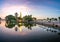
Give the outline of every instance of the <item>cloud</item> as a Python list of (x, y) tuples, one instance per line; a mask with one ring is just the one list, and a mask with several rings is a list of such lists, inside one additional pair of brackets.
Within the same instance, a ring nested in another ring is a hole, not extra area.
[[(6, 17), (5, 16), (11, 14), (11, 15), (15, 15), (15, 11), (16, 12), (20, 15), (20, 13), (21, 11), (23, 16), (28, 15), (27, 13), (30, 13), (31, 9), (29, 7), (22, 5), (11, 5), (11, 6), (7, 4), (7, 7), (6, 5), (3, 7), (2, 7), (0, 15), (2, 17)], [(4, 16), (3, 16), (3, 15), (4, 15)]]

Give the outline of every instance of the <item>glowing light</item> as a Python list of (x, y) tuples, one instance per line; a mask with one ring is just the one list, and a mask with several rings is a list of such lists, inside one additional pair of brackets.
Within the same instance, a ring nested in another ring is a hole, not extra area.
[(2, 14), (6, 15), (10, 15), (9, 14), (15, 15), (15, 13), (16, 11), (19, 15), (21, 11), (23, 16), (27, 15), (27, 11), (28, 12), (31, 10), (27, 7), (25, 6), (21, 6), (15, 5), (17, 6), (5, 6), (2, 10)]

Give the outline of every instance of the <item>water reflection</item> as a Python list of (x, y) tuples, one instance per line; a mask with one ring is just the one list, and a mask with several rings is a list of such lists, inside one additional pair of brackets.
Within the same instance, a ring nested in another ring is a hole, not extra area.
[[(14, 40), (18, 40), (18, 39), (23, 41), (23, 39), (31, 40), (31, 38), (35, 40), (36, 39), (36, 40), (41, 40), (42, 39), (42, 40), (44, 41), (46, 38), (47, 40), (49, 39), (52, 40), (56, 38), (60, 38), (60, 29), (57, 28), (56, 30), (55, 28), (52, 27), (47, 27), (47, 26), (38, 25), (38, 24), (36, 25), (36, 23), (19, 23), (19, 24), (12, 23), (10, 22), (10, 23), (8, 23), (6, 22), (5, 25), (7, 28), (3, 28), (3, 26), (1, 26), (0, 31), (2, 30), (2, 31), (4, 31), (4, 32), (2, 32), (3, 34), (0, 33), (2, 35), (4, 34), (5, 37), (4, 37), (7, 41), (8, 37), (11, 37), (10, 41), (12, 39), (13, 40), (14, 37)], [(1, 22), (2, 25), (3, 25), (2, 23), (4, 23), (4, 22)], [(28, 29), (30, 29), (28, 30)], [(8, 34), (10, 34), (8, 35)], [(52, 39), (52, 38), (54, 38)], [(10, 28), (10, 29), (9, 28)], [(5, 36), (6, 35), (6, 36)], [(17, 38), (16, 38), (17, 37)], [(50, 39), (51, 38), (51, 39)], [(44, 39), (44, 40), (43, 40)]]
[(15, 31), (19, 30), (18, 29), (19, 27), (21, 32), (22, 30), (21, 26), (24, 26), (31, 30), (33, 29), (30, 27), (36, 26), (36, 23), (29, 23), (31, 22), (25, 23), (20, 23), (16, 24), (12, 22), (6, 22), (5, 25), (7, 28), (11, 28), (15, 27)]
[(49, 31), (53, 33), (58, 33), (56, 34), (60, 35), (60, 29), (51, 27), (47, 27), (43, 26), (41, 27), (46, 30), (48, 33)]
[(58, 33), (56, 34), (60, 35), (60, 30), (51, 28), (47, 28), (49, 29), (46, 29), (46, 31), (51, 31), (49, 32)]
[(18, 29), (18, 27), (15, 27), (15, 31), (19, 30)]
[(16, 25), (13, 23), (6, 23), (5, 26), (9, 28), (12, 28)]

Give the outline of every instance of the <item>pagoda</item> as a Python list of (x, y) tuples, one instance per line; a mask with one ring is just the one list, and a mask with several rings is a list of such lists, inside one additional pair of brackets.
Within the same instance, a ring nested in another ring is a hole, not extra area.
[(22, 13), (20, 11), (20, 16), (18, 17), (19, 21), (20, 24), (22, 21)]

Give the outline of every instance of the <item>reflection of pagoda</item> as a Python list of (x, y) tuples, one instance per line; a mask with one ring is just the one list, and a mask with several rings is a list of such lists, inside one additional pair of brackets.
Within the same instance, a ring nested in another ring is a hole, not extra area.
[(23, 23), (19, 23), (18, 27), (19, 25), (19, 31), (22, 32), (22, 29)]
[(20, 26), (19, 31), (22, 32), (22, 27), (21, 28)]

